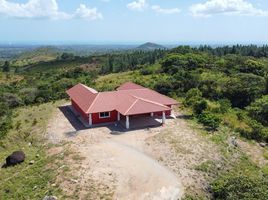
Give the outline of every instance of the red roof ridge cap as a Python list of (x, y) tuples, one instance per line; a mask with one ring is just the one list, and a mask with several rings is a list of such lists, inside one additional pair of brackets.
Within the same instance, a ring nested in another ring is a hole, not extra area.
[(81, 85), (89, 91), (94, 94), (100, 93), (98, 91), (93, 88), (87, 86), (81, 83), (80, 83), (77, 85)]
[(97, 93), (97, 94), (94, 99), (92, 103), (88, 109), (86, 113), (89, 113), (90, 110), (93, 106), (96, 101), (96, 100), (98, 97), (100, 93)]
[(136, 99), (128, 109), (124, 114), (125, 116), (127, 114), (132, 107), (136, 104), (139, 99), (137, 97)]
[(135, 89), (130, 89), (118, 90), (119, 91), (123, 91), (136, 90), (145, 90), (149, 88), (137, 88)]

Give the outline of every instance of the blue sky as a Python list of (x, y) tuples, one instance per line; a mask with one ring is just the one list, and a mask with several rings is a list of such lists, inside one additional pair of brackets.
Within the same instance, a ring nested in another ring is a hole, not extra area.
[(112, 44), (125, 44), (140, 43), (150, 41), (164, 44), (197, 43), (213, 43), (217, 44), (228, 43), (268, 43), (268, 0), (184, 0), (110, 0), (0, 0), (0, 43), (13, 43), (17, 42), (26, 43), (38, 42), (39, 43), (52, 43), (103, 44), (107, 43)]

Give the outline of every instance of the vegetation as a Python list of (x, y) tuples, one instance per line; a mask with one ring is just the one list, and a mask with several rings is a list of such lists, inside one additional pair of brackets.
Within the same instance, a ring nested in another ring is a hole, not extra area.
[[(12, 123), (12, 129), (9, 130), (7, 136), (0, 141), (0, 160), (4, 161), (7, 156), (14, 151), (19, 149), (24, 151), (26, 155), (26, 159), (23, 164), (1, 170), (0, 189), (0, 199), (8, 199), (12, 200), (23, 199), (42, 199), (46, 195), (52, 194), (56, 195), (60, 193), (58, 188), (52, 186), (56, 177), (54, 166), (55, 158), (46, 156), (46, 151), (50, 147), (44, 144), (44, 133), (47, 127), (47, 123), (53, 112), (56, 106), (64, 103), (61, 101), (54, 104), (52, 103), (44, 104), (37, 106), (31, 106), (14, 110), (14, 113)], [(31, 166), (30, 161), (35, 161)]]
[(224, 173), (217, 178), (212, 184), (212, 189), (214, 193), (215, 198), (220, 200), (233, 199), (254, 199), (263, 200), (267, 199), (268, 195), (268, 177), (261, 172), (258, 168), (251, 164), (247, 163), (245, 166), (245, 161), (242, 161), (230, 171)]

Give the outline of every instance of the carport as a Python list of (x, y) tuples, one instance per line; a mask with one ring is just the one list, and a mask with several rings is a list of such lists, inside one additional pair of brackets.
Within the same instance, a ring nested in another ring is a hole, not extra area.
[[(137, 98), (137, 99), (131, 106), (131, 107), (122, 114), (119, 110), (118, 113), (118, 119), (116, 120), (120, 121), (121, 119), (121, 123), (123, 123), (126, 129), (137, 127), (139, 126), (139, 124), (143, 126), (152, 126), (160, 123), (154, 116), (157, 114), (162, 113), (162, 118), (161, 123), (164, 124), (166, 119), (166, 112), (170, 112), (171, 108), (167, 106), (163, 105), (143, 99), (139, 98)], [(120, 111), (120, 106), (119, 109)]]
[[(127, 128), (127, 123), (126, 119), (127, 119), (126, 117), (122, 117), (120, 121), (120, 124), (127, 129), (138, 129), (151, 127), (155, 127), (160, 126), (163, 124), (163, 120), (161, 117), (152, 115), (150, 114), (145, 114), (147, 115), (142, 114), (140, 115), (133, 115), (128, 117), (128, 124), (129, 126)], [(164, 118), (164, 122), (165, 124), (165, 120)]]

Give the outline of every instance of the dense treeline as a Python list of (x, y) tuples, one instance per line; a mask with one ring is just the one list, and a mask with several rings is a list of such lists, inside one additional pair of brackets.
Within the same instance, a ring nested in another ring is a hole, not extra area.
[(208, 45), (201, 45), (201, 46), (193, 48), (189, 46), (180, 46), (171, 50), (174, 53), (181, 53), (179, 54), (192, 53), (203, 52), (208, 53), (212, 55), (219, 56), (224, 56), (230, 54), (238, 55), (243, 56), (249, 56), (259, 58), (264, 57), (268, 57), (268, 45), (259, 46), (255, 45), (247, 45), (249, 46), (242, 45), (238, 45), (228, 46), (218, 47), (214, 48)]
[[(199, 105), (204, 107), (202, 112), (197, 112), (200, 122), (207, 124), (206, 120), (211, 122), (211, 126), (215, 128), (214, 120), (216, 124), (226, 115), (215, 108), (220, 106), (221, 101), (228, 101), (232, 109), (232, 112), (236, 112), (237, 123), (231, 125), (229, 121), (224, 122), (232, 126), (244, 136), (248, 138), (259, 140), (264, 140), (268, 141), (267, 117), (268, 118), (266, 107), (262, 106), (267, 99), (265, 95), (267, 95), (268, 81), (267, 73), (268, 69), (267, 61), (260, 59), (232, 54), (221, 56), (217, 56), (203, 52), (187, 53), (175, 53), (173, 51), (161, 60), (161, 72), (169, 75), (169, 79), (156, 85), (156, 89), (163, 93), (175, 94), (179, 96), (191, 95), (193, 99), (187, 106), (195, 108), (204, 100), (210, 101), (210, 106)], [(240, 122), (245, 126), (239, 126)]]
[(136, 51), (132, 52), (115, 54), (111, 54), (107, 55), (107, 58), (105, 62), (102, 66), (101, 73), (105, 74), (107, 73), (116, 72), (120, 72), (128, 70), (134, 70), (139, 68), (146, 64), (154, 64), (157, 60), (161, 58), (165, 55), (167, 51), (159, 49), (160, 50), (148, 51)]

